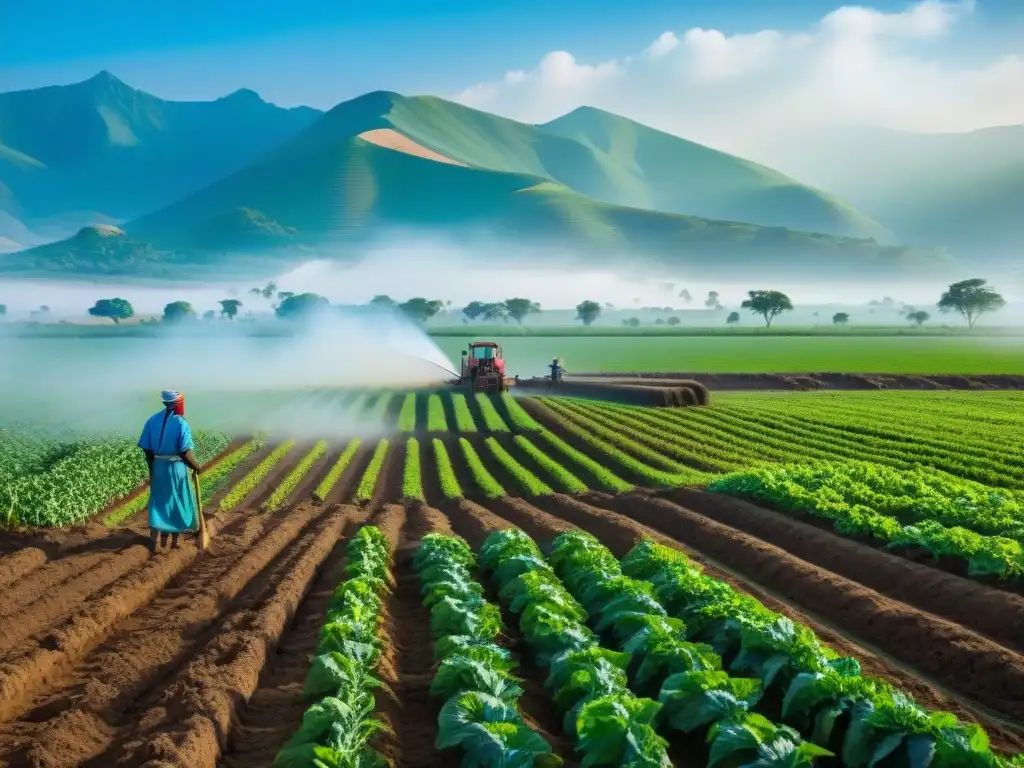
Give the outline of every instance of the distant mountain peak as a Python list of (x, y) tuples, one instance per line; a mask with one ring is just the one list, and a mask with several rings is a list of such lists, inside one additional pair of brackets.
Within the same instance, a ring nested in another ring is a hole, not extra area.
[(248, 88), (241, 88), (221, 98), (224, 100), (228, 100), (228, 99), (236, 101), (257, 102), (263, 103), (264, 101), (260, 94), (253, 90)]

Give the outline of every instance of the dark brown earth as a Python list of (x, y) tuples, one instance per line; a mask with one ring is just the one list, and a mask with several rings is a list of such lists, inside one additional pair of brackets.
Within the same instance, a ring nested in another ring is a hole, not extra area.
[(661, 373), (637, 372), (633, 373), (581, 373), (566, 377), (566, 384), (598, 383), (608, 385), (640, 385), (650, 387), (678, 387), (681, 380), (696, 381), (712, 391), (809, 390), (823, 389), (844, 390), (911, 389), (916, 390), (961, 390), (1024, 389), (1024, 375), (1009, 374), (989, 375), (954, 375), (950, 374), (904, 375), (884, 373), (866, 373), (858, 374), (821, 372), (799, 373), (683, 373), (669, 372)]

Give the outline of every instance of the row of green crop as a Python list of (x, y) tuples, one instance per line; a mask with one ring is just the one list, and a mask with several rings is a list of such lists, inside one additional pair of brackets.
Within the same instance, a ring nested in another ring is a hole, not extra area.
[(219, 510), (229, 510), (235, 507), (256, 490), (282, 460), (297, 445), (293, 439), (279, 445), (256, 466), (237, 482), (221, 499), (219, 505)]
[[(579, 602), (589, 620), (589, 627), (621, 652), (604, 657), (636, 695), (655, 697), (660, 706), (652, 725), (665, 737), (674, 731), (703, 734), (709, 748), (708, 765), (714, 765), (723, 760), (765, 767), (810, 765), (814, 759), (833, 754), (821, 747), (805, 741), (793, 728), (775, 723), (762, 713), (771, 708), (762, 706), (765, 684), (757, 677), (733, 677), (723, 669), (722, 657), (709, 645), (686, 639), (687, 626), (680, 620), (670, 618), (650, 583), (624, 575), (614, 555), (589, 533), (571, 531), (554, 539), (548, 563), (573, 597)], [(743, 672), (754, 671), (740, 665)]]
[(502, 619), (498, 607), (485, 599), (483, 586), (474, 579), (475, 557), (464, 539), (438, 534), (429, 534), (423, 538), (414, 558), (414, 566), (419, 573), (423, 605), (429, 610), (435, 660), (439, 662), (429, 692), (444, 701), (439, 714), (436, 747), (440, 749), (458, 747), (463, 751), (462, 768), (488, 768), (496, 766), (556, 765), (550, 745), (524, 722), (516, 704), (523, 692), (512, 672), (515, 666), (509, 651), (495, 643), (502, 631)]
[[(111, 439), (87, 445), (53, 462), (45, 472), (18, 476), (0, 484), (0, 524), (56, 527), (76, 524), (87, 520), (108, 505), (137, 489), (147, 478), (148, 470), (142, 453), (131, 439)], [(201, 462), (207, 462), (224, 450), (229, 442), (228, 436), (219, 432), (197, 431), (194, 436), (196, 458)]]
[(304, 713), (301, 727), (276, 755), (274, 768), (317, 768), (352, 766), (381, 766), (386, 764), (383, 757), (371, 748), (370, 739), (386, 728), (374, 715), (376, 707), (374, 692), (382, 683), (375, 675), (381, 652), (380, 632), (382, 600), (389, 586), (391, 549), (387, 536), (376, 526), (365, 526), (359, 530), (346, 547), (346, 579), (334, 592), (303, 689), (303, 696), (316, 701)]
[[(752, 597), (737, 592), (724, 583), (701, 573), (682, 552), (645, 540), (637, 544), (621, 561), (621, 574), (652, 585), (654, 597), (671, 618), (679, 619), (680, 640), (709, 643), (733, 671), (750, 675), (762, 682), (765, 700), (774, 702), (772, 715), (834, 753), (847, 768), (867, 768), (881, 764), (925, 768), (1007, 767), (1024, 765), (1020, 755), (1009, 761), (992, 753), (984, 730), (976, 724), (962, 724), (953, 714), (927, 711), (905, 694), (882, 680), (862, 676), (856, 660), (838, 657), (807, 628), (769, 610)], [(750, 747), (757, 745), (745, 736)]]
[(624, 673), (613, 662), (613, 652), (600, 646), (595, 635), (585, 624), (586, 613), (570, 595), (545, 560), (537, 545), (522, 531), (510, 529), (491, 533), (479, 550), (479, 564), (490, 576), (498, 591), (499, 598), (518, 619), (519, 628), (538, 665), (549, 670), (545, 685), (558, 709), (564, 713), (564, 731), (573, 741), (584, 767), (647, 766), (651, 768), (669, 768), (673, 765), (666, 752), (667, 742), (654, 731), (653, 723), (660, 707), (656, 701), (635, 696), (627, 687)]
[(923, 547), (937, 557), (948, 556), (967, 560), (970, 575), (992, 575), (1004, 578), (1024, 577), (1024, 503), (1013, 496), (923, 466), (904, 472), (868, 462), (848, 461), (773, 465), (728, 475), (707, 486), (710, 491), (738, 495), (764, 502), (783, 510), (814, 515), (833, 521), (837, 533), (851, 536), (868, 535), (893, 548)]
[(323, 440), (317, 442), (274, 490), (263, 505), (265, 511), (274, 511), (282, 507), (289, 497), (295, 490), (310, 470), (325, 454), (327, 450), (327, 442)]

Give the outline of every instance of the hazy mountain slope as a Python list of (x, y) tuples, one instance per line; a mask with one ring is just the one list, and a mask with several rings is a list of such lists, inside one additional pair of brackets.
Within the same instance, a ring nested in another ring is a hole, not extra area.
[(759, 155), (797, 175), (832, 190), (878, 218), (904, 240), (947, 245), (968, 259), (983, 261), (1018, 257), (1024, 238), (1024, 126), (1006, 126), (956, 134), (918, 134), (874, 128), (850, 128), (803, 137), (795, 143), (768, 142), (755, 150)]
[(630, 202), (641, 207), (708, 217), (852, 236), (891, 239), (891, 235), (881, 226), (834, 196), (796, 181), (771, 168), (651, 128), (623, 117), (594, 108), (583, 107), (539, 127), (545, 131), (572, 139), (591, 149), (603, 167), (629, 176), (644, 193), (644, 199)]
[(124, 220), (163, 206), (245, 165), (310, 125), (321, 113), (309, 108), (283, 109), (262, 101), (256, 93), (243, 90), (212, 102), (169, 102), (130, 87), (105, 71), (82, 83), (0, 94), (0, 190), (0, 207), (26, 222), (71, 211), (100, 213)]

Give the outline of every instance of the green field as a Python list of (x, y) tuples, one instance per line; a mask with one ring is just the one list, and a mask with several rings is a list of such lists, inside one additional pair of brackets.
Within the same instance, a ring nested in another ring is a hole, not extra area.
[[(1005, 374), (1024, 373), (1024, 339), (909, 338), (905, 337), (713, 337), (518, 337), (501, 339), (510, 372), (525, 377), (545, 374), (544, 366), (557, 356), (569, 372), (751, 372), (762, 373), (801, 372), (883, 372), (892, 373)], [(455, 361), (466, 344), (466, 338), (443, 337), (434, 339), (444, 352)]]

